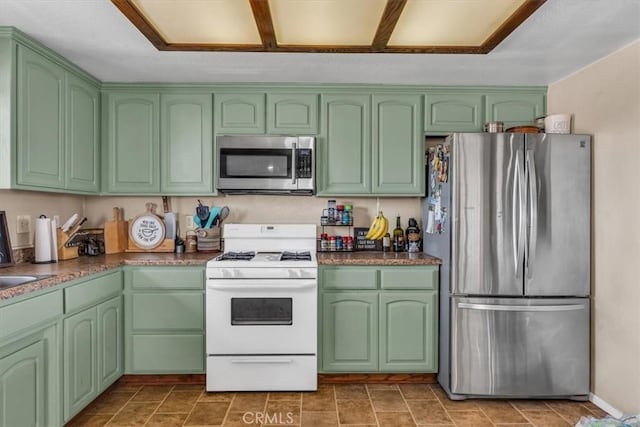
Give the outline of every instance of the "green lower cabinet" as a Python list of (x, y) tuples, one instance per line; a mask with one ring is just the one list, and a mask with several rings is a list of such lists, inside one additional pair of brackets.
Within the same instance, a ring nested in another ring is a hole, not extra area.
[(125, 373), (130, 374), (160, 374), (205, 373), (205, 338), (204, 334), (205, 322), (204, 267), (133, 267), (125, 268)]
[(58, 325), (52, 325), (13, 342), (0, 344), (0, 427), (28, 426), (50, 426), (59, 424), (59, 402), (58, 335)]
[(124, 371), (124, 367), (123, 358), (124, 354), (123, 343), (123, 314), (122, 297), (118, 296), (97, 306), (98, 331), (98, 389), (100, 393), (121, 377)]
[(97, 315), (95, 307), (69, 317), (64, 320), (64, 417), (66, 421), (92, 401), (98, 395), (97, 372)]
[(325, 293), (322, 297), (322, 370), (326, 371), (347, 372), (369, 372), (378, 370), (378, 297), (377, 292), (342, 292), (338, 293)]
[(380, 338), (379, 347), (380, 363), (379, 367), (381, 371), (407, 371), (437, 372), (437, 346), (433, 344), (437, 341), (436, 323), (437, 315), (437, 305), (436, 292), (385, 292), (380, 294)]
[(64, 319), (64, 418), (66, 422), (84, 408), (103, 391), (117, 380), (123, 373), (122, 356), (123, 352), (122, 331), (122, 297), (118, 296), (91, 308), (85, 310)]

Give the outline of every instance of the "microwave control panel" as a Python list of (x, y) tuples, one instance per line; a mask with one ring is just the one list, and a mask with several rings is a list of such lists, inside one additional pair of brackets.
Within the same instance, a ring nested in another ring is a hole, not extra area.
[(296, 149), (296, 165), (295, 169), (297, 178), (312, 178), (313, 169), (312, 171), (313, 149)]

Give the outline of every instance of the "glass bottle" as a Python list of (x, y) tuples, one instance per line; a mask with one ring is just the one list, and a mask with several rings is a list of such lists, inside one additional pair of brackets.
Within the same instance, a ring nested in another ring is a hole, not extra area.
[(386, 233), (383, 238), (383, 252), (390, 252), (391, 242), (390, 234), (388, 233)]
[(414, 218), (410, 218), (407, 226), (406, 233), (407, 251), (413, 253), (420, 252), (421, 248), (421, 238), (420, 229), (417, 222)]
[(402, 252), (404, 249), (404, 231), (401, 226), (401, 221), (400, 216), (397, 216), (396, 223), (396, 227), (393, 231), (393, 248), (394, 252)]

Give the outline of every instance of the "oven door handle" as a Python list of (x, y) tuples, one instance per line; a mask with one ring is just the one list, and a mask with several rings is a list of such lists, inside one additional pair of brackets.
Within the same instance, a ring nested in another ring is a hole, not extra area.
[(293, 363), (293, 359), (270, 358), (265, 358), (257, 359), (253, 358), (251, 359), (231, 359), (231, 364), (289, 364)]
[(275, 289), (280, 290), (311, 289), (317, 286), (315, 281), (298, 284), (279, 285), (271, 284), (256, 285), (254, 284), (249, 285), (245, 284), (223, 284), (209, 283), (207, 286), (208, 289), (217, 290), (234, 290), (243, 291), (247, 290), (252, 291), (267, 291)]

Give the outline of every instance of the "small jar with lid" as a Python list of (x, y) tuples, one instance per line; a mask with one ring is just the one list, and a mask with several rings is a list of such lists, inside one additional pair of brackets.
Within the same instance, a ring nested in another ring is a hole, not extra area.
[(321, 242), (320, 247), (321, 251), (328, 251), (329, 249), (329, 242), (327, 233), (322, 233), (321, 236)]
[(328, 200), (328, 207), (327, 211), (328, 223), (330, 224), (334, 224), (336, 219), (336, 200), (331, 199), (333, 200)]
[(336, 251), (336, 236), (329, 236), (329, 251)]
[(353, 237), (351, 236), (347, 236), (346, 239), (347, 239), (346, 242), (345, 250), (348, 251), (353, 251)]
[(336, 236), (336, 251), (342, 251), (344, 248), (343, 240), (342, 236)]
[(351, 225), (352, 219), (352, 205), (344, 205), (344, 209), (342, 217), (342, 224), (345, 225)]
[(336, 208), (336, 224), (342, 224), (344, 211), (344, 205), (337, 205)]

